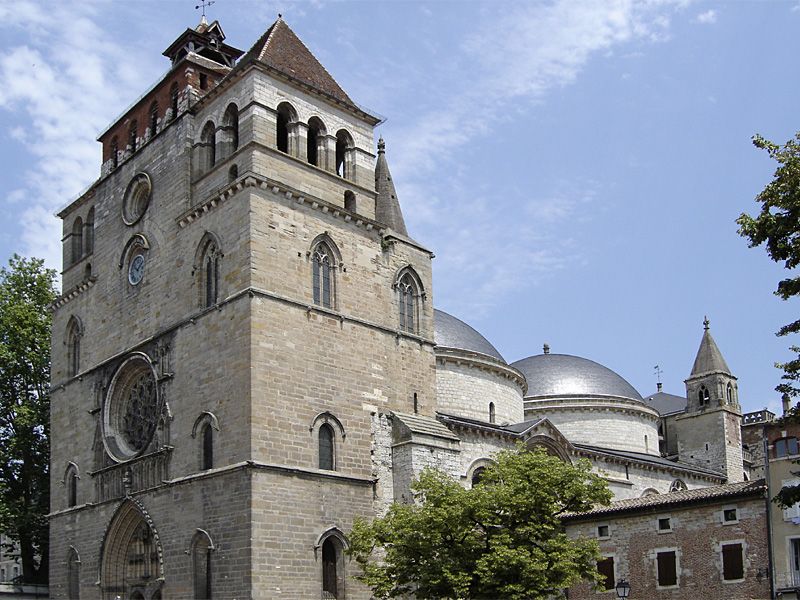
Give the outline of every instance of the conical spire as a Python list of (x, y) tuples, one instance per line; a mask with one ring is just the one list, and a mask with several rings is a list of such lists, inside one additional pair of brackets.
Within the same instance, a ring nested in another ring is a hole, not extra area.
[(710, 332), (709, 327), (709, 321), (707, 317), (704, 320), (704, 333), (695, 359), (690, 378), (712, 372), (720, 372), (731, 375), (730, 370)]
[(406, 236), (408, 234), (396, 192), (385, 156), (385, 141), (380, 137), (378, 144), (378, 156), (375, 171), (375, 180), (376, 190), (378, 194), (376, 204), (376, 219), (387, 225), (396, 232)]

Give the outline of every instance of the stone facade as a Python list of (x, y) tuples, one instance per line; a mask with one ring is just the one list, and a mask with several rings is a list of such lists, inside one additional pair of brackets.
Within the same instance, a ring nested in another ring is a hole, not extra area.
[[(451, 316), (448, 343), (440, 342), (433, 306), (432, 253), (407, 235), (380, 142), (380, 173), (376, 174), (373, 129), (380, 120), (355, 105), (280, 18), (247, 54), (226, 45), (218, 22), (188, 30), (167, 49), (174, 68), (101, 136), (104, 160), (99, 180), (63, 210), (64, 294), (55, 302), (53, 320), (51, 428), (51, 593), (53, 597), (110, 598), (369, 598), (346, 559), (347, 534), (355, 518), (381, 515), (392, 502), (413, 502), (410, 485), (424, 468), (436, 466), (468, 486), (497, 451), (523, 444), (542, 447), (565, 460), (589, 459), (619, 499), (725, 483), (726, 474), (716, 469), (718, 461), (736, 462), (735, 447), (709, 464), (670, 461), (659, 455), (659, 415), (619, 376), (596, 364), (600, 376), (623, 392), (529, 397), (530, 380), (469, 326)], [(719, 431), (719, 445), (735, 445), (736, 413), (730, 408)], [(389, 214), (398, 230), (376, 219)]]

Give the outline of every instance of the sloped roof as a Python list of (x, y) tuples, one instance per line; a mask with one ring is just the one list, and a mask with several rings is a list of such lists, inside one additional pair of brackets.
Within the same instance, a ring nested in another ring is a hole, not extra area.
[(752, 496), (757, 497), (763, 495), (766, 490), (765, 479), (743, 482), (672, 492), (665, 494), (656, 494), (635, 498), (616, 501), (606, 506), (599, 506), (582, 513), (570, 513), (564, 516), (566, 520), (578, 520), (588, 517), (618, 513), (642, 511), (664, 507), (673, 507), (703, 502), (721, 501), (731, 498), (745, 496)]
[(725, 478), (722, 473), (687, 463), (672, 460), (652, 454), (620, 450), (586, 444), (574, 443), (575, 447), (595, 453), (603, 454), (651, 464), (665, 468), (692, 472), (707, 476), (719, 478)]
[(658, 392), (644, 398), (645, 403), (662, 415), (685, 411), (687, 404), (687, 398), (663, 392)]
[(258, 61), (335, 99), (356, 108), (354, 103), (328, 72), (285, 22), (282, 18), (278, 18), (247, 52), (236, 66), (241, 67), (253, 61)]
[(437, 437), (460, 442), (460, 438), (451, 432), (448, 428), (435, 418), (417, 414), (401, 413), (394, 410), (392, 414), (401, 420), (412, 434), (416, 434)]
[(704, 322), (704, 333), (695, 359), (690, 378), (704, 374), (714, 372), (720, 372), (731, 375), (730, 370), (710, 332), (708, 318)]
[(376, 220), (387, 225), (396, 232), (407, 237), (408, 234), (395, 188), (385, 155), (385, 141), (380, 137), (378, 144), (378, 156), (375, 169), (375, 185), (377, 193), (376, 206)]

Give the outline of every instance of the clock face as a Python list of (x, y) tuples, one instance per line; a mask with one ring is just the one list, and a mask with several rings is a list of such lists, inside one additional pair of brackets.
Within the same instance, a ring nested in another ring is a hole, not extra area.
[(144, 255), (138, 253), (131, 261), (129, 266), (128, 277), (130, 284), (135, 285), (141, 282), (144, 274), (145, 260)]

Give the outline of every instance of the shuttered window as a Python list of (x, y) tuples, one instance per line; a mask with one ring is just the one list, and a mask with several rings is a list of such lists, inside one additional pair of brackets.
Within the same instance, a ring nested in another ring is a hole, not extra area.
[(662, 587), (667, 586), (673, 586), (677, 585), (676, 555), (674, 551), (658, 552), (657, 555), (658, 585)]
[(744, 578), (743, 563), (743, 548), (741, 543), (727, 544), (722, 545), (723, 575), (723, 580), (739, 580)]

